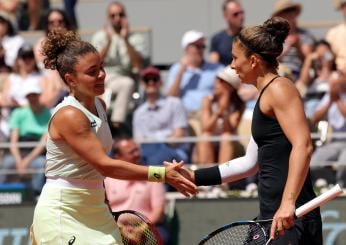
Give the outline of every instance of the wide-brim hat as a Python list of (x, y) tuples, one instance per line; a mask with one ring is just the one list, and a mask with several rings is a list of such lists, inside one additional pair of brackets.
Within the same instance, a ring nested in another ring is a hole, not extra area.
[(282, 12), (291, 9), (293, 10), (294, 9), (297, 11), (298, 15), (300, 14), (302, 9), (302, 5), (299, 3), (289, 0), (278, 0), (274, 6), (274, 9), (271, 15), (272, 17), (276, 16)]
[(229, 66), (227, 66), (219, 72), (217, 73), (217, 77), (222, 80), (226, 82), (232, 86), (233, 88), (238, 89), (240, 85), (241, 81), (238, 75), (234, 69), (233, 69)]
[(334, 0), (334, 3), (336, 10), (340, 10), (342, 5), (346, 3), (346, 0)]

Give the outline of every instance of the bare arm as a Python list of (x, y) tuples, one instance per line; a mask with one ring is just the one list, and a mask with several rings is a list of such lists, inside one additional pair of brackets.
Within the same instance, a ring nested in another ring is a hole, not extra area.
[(303, 66), (301, 71), (300, 76), (299, 82), (300, 82), (306, 87), (308, 87), (311, 83), (312, 80), (310, 76), (310, 70), (313, 62), (316, 57), (316, 54), (310, 54), (312, 55), (308, 55), (304, 60)]
[[(19, 130), (17, 129), (12, 129), (10, 136), (10, 151), (12, 155), (15, 159), (17, 165), (21, 162), (22, 158), (17, 144), (19, 140)], [(18, 165), (17, 167), (19, 167)]]
[(173, 83), (169, 89), (167, 93), (167, 96), (172, 96), (179, 97), (180, 95), (180, 87), (183, 76), (186, 70), (189, 63), (189, 58), (185, 55), (181, 58), (180, 63), (180, 65), (175, 79)]
[[(105, 176), (119, 179), (146, 180), (148, 179), (148, 167), (134, 164), (123, 161), (110, 158), (107, 154), (105, 150), (93, 131), (91, 130), (89, 121), (82, 112), (77, 109), (70, 106), (68, 106), (59, 110), (52, 119), (49, 131), (53, 139), (59, 139), (65, 141), (78, 155), (97, 169), (101, 174)], [(195, 186), (177, 173), (176, 170), (182, 166), (175, 163), (172, 169), (171, 166), (167, 166), (165, 170), (166, 174), (166, 181), (172, 185), (185, 195), (189, 193), (195, 194)], [(65, 126), (69, 124), (69, 128)]]
[(3, 88), (0, 98), (0, 106), (5, 107), (13, 107), (18, 106), (18, 103), (12, 99), (10, 97), (10, 81), (7, 79), (4, 81)]
[(180, 95), (180, 86), (182, 78), (186, 70), (186, 67), (185, 67), (181, 65), (182, 66), (180, 66), (175, 79), (173, 83), (169, 89), (167, 93), (167, 96), (172, 96), (179, 97)]
[(326, 116), (331, 105), (332, 105), (332, 101), (330, 99), (326, 104), (315, 111), (311, 118), (312, 125), (313, 124), (315, 124), (325, 118), (326, 118)]
[(292, 145), (292, 149), (290, 154), (289, 161), (288, 174), (282, 197), (281, 203), (279, 208), (274, 216), (271, 231), (271, 236), (274, 237), (277, 230), (282, 231), (293, 225), (294, 220), (295, 204), (306, 178), (308, 172), (312, 151), (312, 144), (308, 124), (305, 115), (302, 102), (298, 92), (290, 80), (283, 78), (278, 78), (283, 81), (275, 83), (269, 87), (269, 92), (265, 96), (265, 101), (262, 100), (263, 104), (268, 106), (272, 109), (275, 116), (289, 141)]
[(203, 100), (201, 111), (201, 121), (202, 131), (205, 132), (212, 132), (215, 127), (217, 121), (219, 117), (220, 116), (216, 113), (212, 113), (211, 106), (212, 100), (213, 99), (209, 97), (205, 97)]
[(25, 166), (22, 167), (27, 168), (27, 165), (43, 152), (45, 148), (46, 138), (47, 140), (47, 134), (44, 134), (41, 138), (39, 142), (35, 147), (23, 160), (25, 162)]
[(339, 98), (336, 103), (337, 103), (338, 108), (341, 113), (345, 118), (346, 116), (346, 105), (342, 99), (340, 98)]

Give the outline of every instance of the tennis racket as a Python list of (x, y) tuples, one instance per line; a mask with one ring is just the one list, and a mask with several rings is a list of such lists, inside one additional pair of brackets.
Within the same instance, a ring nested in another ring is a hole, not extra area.
[(162, 245), (162, 240), (161, 242), (160, 236), (157, 230), (153, 224), (142, 214), (136, 211), (132, 210), (124, 210), (117, 212), (111, 212), (121, 232), (122, 238), (124, 245)]
[[(271, 224), (272, 218), (267, 220), (241, 221), (232, 223), (219, 228), (208, 235), (198, 244), (200, 245), (265, 245), (270, 244), (270, 237), (265, 227)], [(335, 186), (326, 192), (315, 198), (298, 208), (297, 208), (295, 213), (297, 217), (301, 217), (316, 208), (328, 202), (343, 193), (343, 191), (339, 185), (335, 185)]]

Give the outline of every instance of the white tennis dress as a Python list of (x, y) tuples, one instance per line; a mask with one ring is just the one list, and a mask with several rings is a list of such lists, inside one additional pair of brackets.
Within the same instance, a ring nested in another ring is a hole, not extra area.
[[(48, 135), (47, 146), (47, 154), (46, 173), (47, 181), (43, 189), (35, 209), (32, 227), (30, 236), (33, 244), (47, 244), (68, 245), (66, 244), (101, 245), (122, 244), (121, 235), (109, 211), (108, 207), (105, 203), (105, 194), (103, 186), (103, 177), (93, 166), (82, 159), (71, 148), (65, 141), (52, 140)], [(89, 111), (72, 96), (67, 96), (55, 109), (52, 116), (64, 106), (73, 106), (79, 109), (86, 115), (90, 122), (90, 126), (104, 146), (106, 152), (110, 151), (112, 143), (111, 133), (108, 126), (106, 113), (99, 99), (95, 98), (95, 105), (97, 109), (98, 117)]]

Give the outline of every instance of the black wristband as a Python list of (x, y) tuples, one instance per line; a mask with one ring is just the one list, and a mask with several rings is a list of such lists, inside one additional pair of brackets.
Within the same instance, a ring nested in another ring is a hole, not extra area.
[(221, 175), (219, 170), (219, 166), (213, 166), (213, 167), (197, 169), (195, 172), (195, 184), (198, 186), (205, 186), (218, 185), (222, 183)]

